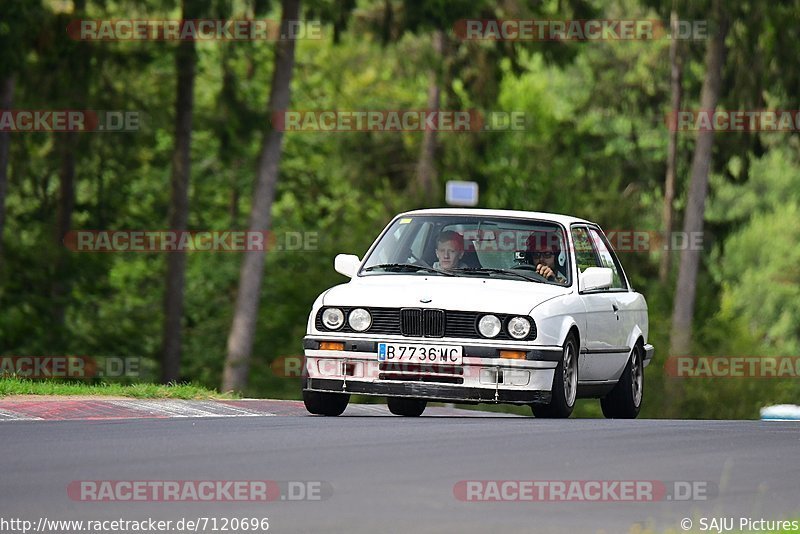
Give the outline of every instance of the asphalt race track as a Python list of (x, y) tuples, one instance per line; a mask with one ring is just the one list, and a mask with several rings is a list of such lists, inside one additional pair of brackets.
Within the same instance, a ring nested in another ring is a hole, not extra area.
[[(268, 518), (269, 532), (493, 532), (680, 532), (684, 517), (698, 525), (702, 517), (766, 519), (800, 518), (800, 429), (797, 422), (620, 420), (542, 420), (520, 417), (500, 417), (446, 408), (432, 409), (433, 416), (412, 419), (389, 416), (384, 406), (353, 406), (340, 418), (312, 417), (288, 410), (274, 416), (66, 420), (0, 420), (0, 445), (4, 458), (0, 483), (0, 519), (56, 520), (169, 520), (215, 518), (221, 527), (223, 518)], [(654, 502), (607, 501), (477, 502), (464, 501), (464, 481), (652, 481), (672, 489), (675, 483), (699, 483), (706, 500), (680, 500), (662, 495)], [(260, 502), (86, 501), (67, 489), (79, 481), (166, 481), (293, 481), (306, 492), (319, 491), (312, 501), (300, 495)]]

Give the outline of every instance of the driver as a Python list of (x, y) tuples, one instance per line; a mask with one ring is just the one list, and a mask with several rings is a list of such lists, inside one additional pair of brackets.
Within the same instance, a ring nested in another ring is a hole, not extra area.
[(449, 230), (441, 232), (437, 238), (436, 255), (438, 261), (434, 262), (432, 267), (438, 269), (446, 270), (447, 271), (458, 268), (466, 268), (467, 266), (462, 260), (464, 253), (464, 239), (462, 235), (454, 231)]
[(561, 284), (567, 283), (566, 277), (560, 272), (556, 262), (557, 258), (563, 258), (558, 239), (554, 234), (534, 234), (529, 236), (526, 242), (526, 258), (529, 264), (535, 266), (535, 271), (549, 281), (554, 281)]

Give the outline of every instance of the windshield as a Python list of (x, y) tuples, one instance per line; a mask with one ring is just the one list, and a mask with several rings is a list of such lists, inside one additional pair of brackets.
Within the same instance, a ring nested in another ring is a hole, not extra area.
[(568, 249), (562, 227), (552, 222), (516, 218), (445, 215), (399, 217), (393, 222), (366, 259), (360, 275), (413, 274), (429, 276), (463, 276), (510, 279), (564, 285), (571, 285)]

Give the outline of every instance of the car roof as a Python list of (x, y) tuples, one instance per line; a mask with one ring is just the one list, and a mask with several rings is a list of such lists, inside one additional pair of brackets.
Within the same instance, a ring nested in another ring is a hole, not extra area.
[(422, 209), (405, 212), (399, 215), (456, 215), (477, 216), (510, 217), (542, 220), (546, 220), (560, 223), (567, 227), (571, 224), (576, 223), (582, 223), (595, 224), (590, 221), (568, 215), (539, 212), (515, 210), (487, 209), (459, 208), (432, 208), (430, 209)]

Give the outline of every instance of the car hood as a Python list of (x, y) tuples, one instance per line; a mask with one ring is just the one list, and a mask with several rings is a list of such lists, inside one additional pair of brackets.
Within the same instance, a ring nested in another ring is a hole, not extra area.
[(457, 310), (490, 312), (525, 315), (540, 304), (553, 298), (571, 293), (572, 289), (544, 283), (474, 277), (458, 277), (389, 274), (358, 277), (348, 283), (333, 287), (324, 294), (322, 305), (327, 306), (401, 307), (424, 307)]

